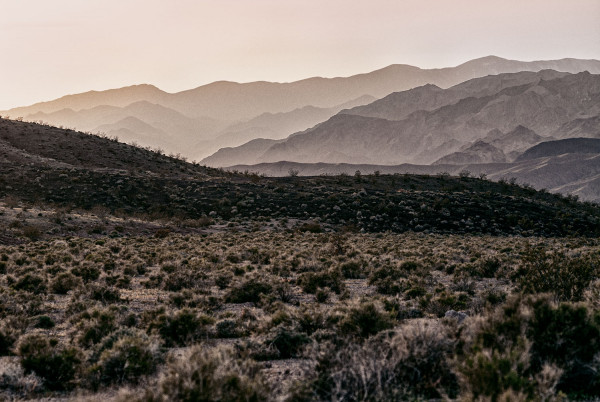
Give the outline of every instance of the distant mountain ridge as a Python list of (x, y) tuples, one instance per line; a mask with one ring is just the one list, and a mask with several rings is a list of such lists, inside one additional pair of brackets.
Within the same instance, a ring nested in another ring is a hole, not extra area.
[[(21, 116), (28, 120), (41, 120), (64, 126), (93, 131), (100, 126), (112, 128), (109, 135), (127, 132), (135, 142), (143, 142), (154, 136), (155, 130), (137, 132), (117, 123), (129, 117), (134, 117), (171, 137), (148, 145), (167, 148), (166, 152), (179, 152), (191, 158), (203, 157), (219, 147), (239, 145), (258, 136), (281, 138), (291, 134), (290, 130), (304, 130), (338, 113), (337, 106), (364, 96), (380, 98), (392, 93), (428, 84), (446, 88), (472, 78), (507, 72), (532, 71), (551, 69), (574, 73), (586, 70), (592, 73), (600, 73), (600, 61), (570, 59), (524, 62), (490, 56), (467, 62), (455, 67), (427, 69), (397, 64), (374, 71), (349, 77), (326, 78), (316, 77), (288, 83), (259, 82), (239, 83), (220, 81), (177, 93), (168, 93), (150, 85), (139, 85), (104, 91), (94, 91), (66, 96), (59, 99), (0, 112), (0, 114), (15, 117)], [(127, 110), (116, 111), (139, 102), (161, 106), (163, 117), (156, 119)], [(251, 126), (239, 132), (240, 124), (249, 123), (265, 113), (274, 115), (282, 113), (287, 115), (274, 117), (263, 126)], [(119, 114), (118, 118), (105, 118), (104, 109), (112, 109), (112, 113)], [(309, 106), (313, 108), (310, 115), (308, 108), (301, 119), (297, 111)], [(435, 100), (430, 107), (438, 107)]]
[[(587, 73), (570, 74), (547, 70), (536, 73), (524, 72), (477, 78), (444, 90), (431, 85), (391, 95), (366, 106), (343, 111), (315, 127), (276, 143), (263, 143), (265, 148), (244, 152), (244, 145), (237, 151), (220, 152), (201, 161), (211, 166), (231, 166), (238, 163), (228, 155), (245, 154), (246, 161), (254, 158), (253, 163), (292, 161), (307, 163), (327, 162), (334, 163), (370, 163), (391, 165), (405, 163), (430, 164), (445, 156), (469, 147), (479, 140), (490, 141), (511, 160), (530, 146), (548, 139), (562, 138), (567, 133), (561, 133), (560, 129), (575, 124), (570, 130), (578, 133), (584, 128), (594, 135), (589, 128), (599, 122), (594, 118), (600, 114), (600, 75)], [(487, 135), (495, 130), (501, 133), (498, 138), (483, 140)], [(498, 156), (478, 162), (492, 162), (502, 158)]]

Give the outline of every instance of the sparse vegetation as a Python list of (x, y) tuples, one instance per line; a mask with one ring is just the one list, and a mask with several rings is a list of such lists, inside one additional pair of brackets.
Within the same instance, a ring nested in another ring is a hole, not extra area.
[[(110, 160), (70, 160), (78, 169), (44, 165), (2, 171), (0, 230), (0, 398), (94, 398), (96, 391), (115, 399), (152, 400), (474, 400), (530, 400), (591, 399), (600, 397), (600, 294), (598, 282), (600, 262), (599, 207), (508, 183), (499, 184), (470, 177), (372, 175), (269, 178), (210, 170), (110, 141), (115, 152), (130, 153), (140, 168), (106, 173)], [(48, 149), (47, 157), (58, 156), (59, 149)]]

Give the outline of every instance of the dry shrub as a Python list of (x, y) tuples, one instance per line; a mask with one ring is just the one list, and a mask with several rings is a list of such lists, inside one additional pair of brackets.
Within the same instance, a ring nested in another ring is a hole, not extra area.
[(447, 359), (453, 348), (453, 344), (443, 326), (433, 321), (417, 319), (393, 332), (381, 333), (362, 344), (350, 342), (339, 348), (332, 347), (324, 353), (317, 352), (318, 356), (317, 375), (313, 380), (296, 390), (294, 397), (297, 400), (376, 401), (383, 400), (404, 400), (442, 398), (455, 398), (459, 392), (457, 379)]
[(235, 356), (231, 349), (224, 347), (219, 347), (208, 350), (199, 346), (192, 349), (188, 355), (176, 361), (171, 361), (155, 387), (147, 390), (142, 397), (135, 398), (127, 397), (128, 401), (134, 400), (151, 402), (156, 401), (227, 401), (236, 402), (265, 401), (270, 400), (269, 388), (260, 373), (260, 368), (254, 361), (241, 359)]

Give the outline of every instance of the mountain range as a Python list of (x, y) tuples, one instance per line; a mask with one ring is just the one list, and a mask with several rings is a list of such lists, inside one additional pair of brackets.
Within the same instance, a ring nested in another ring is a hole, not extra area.
[[(595, 60), (566, 59), (547, 61), (522, 62), (490, 56), (467, 62), (455, 67), (436, 69), (424, 69), (407, 65), (393, 65), (368, 73), (347, 77), (329, 78), (315, 77), (288, 83), (261, 82), (243, 83), (221, 81), (176, 93), (168, 93), (150, 85), (137, 85), (124, 88), (70, 95), (54, 100), (0, 112), (0, 114), (93, 132), (99, 132), (141, 145), (160, 148), (170, 153), (179, 153), (193, 159), (205, 157), (222, 147), (236, 146), (257, 138), (278, 140), (327, 120), (345, 108), (351, 109), (396, 92), (428, 84), (436, 85), (441, 90), (473, 78), (500, 73), (549, 69), (573, 73), (584, 71), (600, 74), (600, 62)], [(372, 111), (367, 106), (362, 110), (354, 110), (354, 114), (375, 117), (383, 111)], [(426, 95), (429, 105), (421, 104), (422, 110), (439, 107), (439, 102)], [(440, 102), (449, 102), (445, 97)]]
[(537, 72), (508, 73), (473, 79), (446, 89), (430, 84), (406, 91), (394, 93), (368, 105), (345, 110), (312, 128), (293, 135), (282, 141), (254, 141), (234, 149), (223, 149), (201, 162), (211, 166), (229, 166), (239, 164), (239, 155), (243, 155), (245, 164), (285, 161), (309, 163), (325, 162), (334, 163), (360, 163), (386, 165), (411, 164), (510, 162), (526, 149), (543, 141), (572, 136), (598, 137), (598, 116), (600, 112), (600, 75), (585, 72), (572, 74), (550, 70), (544, 70)]

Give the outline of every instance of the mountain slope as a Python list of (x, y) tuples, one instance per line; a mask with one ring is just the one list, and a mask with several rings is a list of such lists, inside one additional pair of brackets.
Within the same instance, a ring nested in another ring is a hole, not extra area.
[(238, 146), (257, 138), (279, 140), (297, 132), (305, 130), (329, 118), (344, 109), (373, 102), (376, 98), (366, 95), (354, 100), (329, 108), (320, 108), (312, 106), (306, 106), (288, 112), (274, 113), (264, 113), (250, 120), (231, 125), (219, 132), (215, 138), (197, 143), (194, 147), (199, 152), (196, 156), (200, 159), (208, 156), (221, 148)]
[(555, 156), (574, 153), (579, 154), (600, 154), (600, 139), (584, 138), (571, 138), (560, 140), (543, 142), (527, 150), (517, 158), (517, 161), (522, 161), (544, 157)]
[[(522, 73), (525, 79), (516, 79), (515, 75), (499, 75), (493, 79), (497, 82), (511, 82), (483, 92), (483, 96), (471, 96), (466, 88), (471, 88), (472, 93), (481, 94), (481, 88), (488, 88), (489, 77), (472, 80), (460, 86), (461, 96), (469, 95), (453, 103), (445, 105), (433, 110), (417, 110), (398, 121), (340, 113), (327, 121), (301, 134), (292, 136), (280, 143), (275, 144), (266, 151), (254, 155), (255, 163), (280, 161), (368, 163), (389, 164), (410, 163), (429, 164), (452, 152), (460, 151), (461, 147), (484, 137), (494, 129), (509, 133), (521, 124), (536, 133), (516, 133), (531, 138), (548, 136), (569, 121), (596, 116), (600, 111), (600, 75), (585, 73), (564, 75), (547, 80), (549, 72), (540, 72), (534, 81), (529, 73)], [(533, 144), (527, 142), (514, 144), (514, 139), (507, 138), (507, 144), (516, 149)], [(433, 92), (438, 99), (443, 98), (435, 88), (427, 87), (423, 92)], [(459, 90), (451, 88), (447, 90), (452, 94)], [(412, 99), (407, 95), (406, 102)]]
[(478, 139), (474, 144), (461, 151), (455, 152), (439, 159), (432, 165), (447, 164), (460, 164), (483, 163), (497, 163), (506, 162), (506, 155), (499, 149), (493, 145)]

